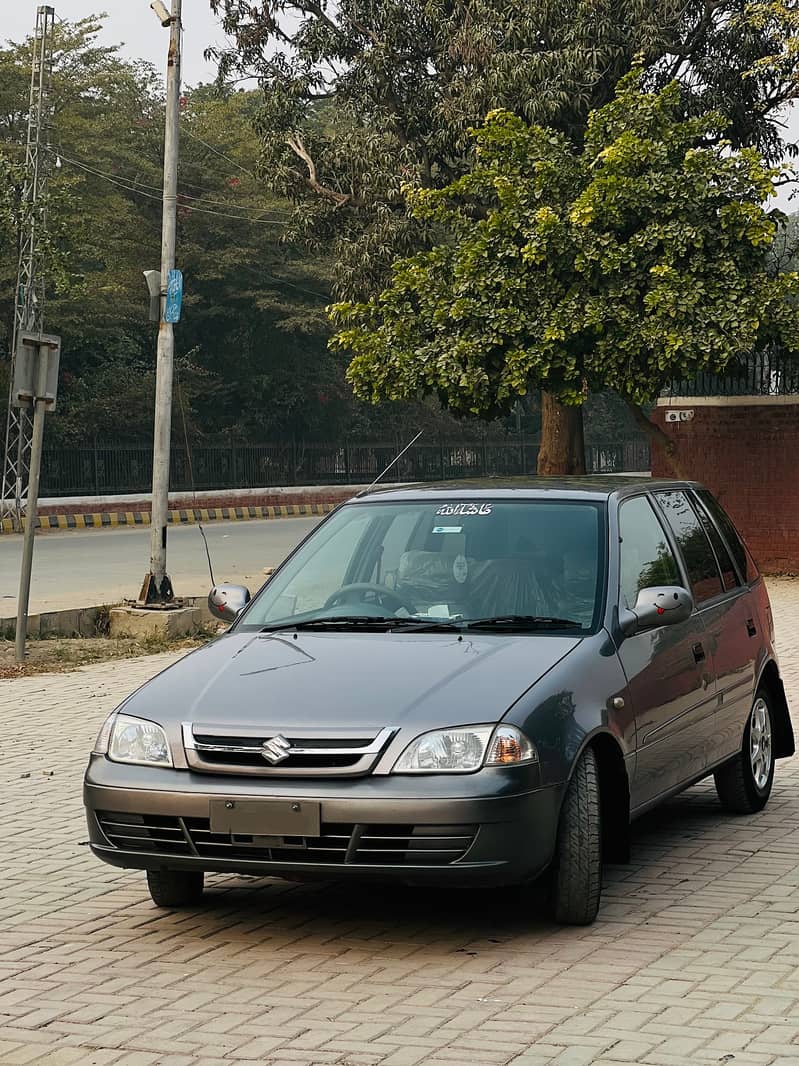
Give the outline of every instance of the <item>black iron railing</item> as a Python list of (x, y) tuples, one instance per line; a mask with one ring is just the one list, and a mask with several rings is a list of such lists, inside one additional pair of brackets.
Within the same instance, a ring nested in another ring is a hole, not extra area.
[(671, 396), (728, 396), (751, 395), (758, 396), (799, 394), (799, 358), (776, 346), (769, 346), (743, 360), (736, 361), (728, 365), (723, 374), (700, 373), (692, 378), (674, 381), (665, 394)]
[[(370, 484), (402, 449), (402, 442), (311, 444), (288, 442), (244, 445), (234, 443), (192, 446), (190, 463), (185, 447), (174, 446), (171, 455), (170, 488), (175, 491), (281, 487), (295, 485)], [(42, 497), (111, 495), (150, 492), (153, 449), (148, 444), (95, 444), (79, 447), (44, 450), (41, 492)], [(389, 472), (384, 481), (430, 481), (474, 477), (535, 474), (538, 455), (538, 442), (510, 439), (498, 441), (415, 444)], [(593, 474), (649, 470), (648, 442), (636, 439), (592, 444), (586, 448), (587, 467)]]

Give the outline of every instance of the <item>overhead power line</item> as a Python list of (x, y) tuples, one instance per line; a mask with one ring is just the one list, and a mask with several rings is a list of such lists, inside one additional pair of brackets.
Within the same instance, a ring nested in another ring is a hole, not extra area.
[[(228, 200), (219, 200), (180, 191), (179, 195), (180, 199), (187, 199), (216, 206), (233, 208), (237, 210), (257, 210), (256, 205), (248, 204), (239, 206)], [(93, 173), (111, 180), (123, 180), (130, 185), (161, 193), (162, 185), (156, 185), (123, 175), (113, 175), (94, 167), (90, 167)], [(48, 146), (47, 151), (79, 166), (83, 166), (88, 169), (91, 165), (82, 163), (80, 161), (68, 159), (59, 149)], [(202, 191), (211, 191), (195, 184), (184, 180), (183, 183)], [(287, 210), (278, 207), (277, 210)]]
[[(97, 169), (83, 162), (66, 156), (59, 153), (59, 158), (64, 162), (111, 183), (129, 192), (160, 202), (164, 199), (160, 194), (148, 191), (148, 187), (141, 187), (122, 177), (115, 177)], [(217, 211), (209, 208), (182, 203), (180, 205), (183, 210), (258, 224), (279, 225), (288, 225), (287, 221), (283, 219), (267, 219), (238, 214)], [(223, 206), (234, 207), (230, 203)], [(252, 210), (252, 207), (248, 205), (247, 209)]]
[(252, 178), (257, 180), (256, 175), (251, 171), (227, 155), (192, 132), (188, 128), (184, 128), (180, 131), (186, 135), (235, 167)]

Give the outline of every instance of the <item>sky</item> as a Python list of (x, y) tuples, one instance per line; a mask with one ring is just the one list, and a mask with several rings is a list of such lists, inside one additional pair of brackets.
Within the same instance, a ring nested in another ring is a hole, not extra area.
[[(149, 8), (149, 0), (50, 0), (57, 17), (71, 21), (105, 12), (109, 15), (101, 38), (105, 43), (121, 45), (124, 56), (149, 60), (160, 70), (165, 67), (169, 35)], [(215, 75), (215, 66), (202, 58), (205, 47), (225, 40), (216, 19), (211, 13), (209, 0), (183, 0), (184, 47), (183, 80), (188, 86), (212, 80)], [(37, 7), (42, 0), (0, 0), (0, 42), (8, 39), (19, 42), (35, 30)], [(166, 0), (166, 6), (170, 7), (170, 0)]]

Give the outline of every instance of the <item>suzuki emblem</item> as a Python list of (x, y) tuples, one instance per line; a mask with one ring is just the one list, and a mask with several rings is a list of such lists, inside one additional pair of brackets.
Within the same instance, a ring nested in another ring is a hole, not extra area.
[(265, 759), (273, 765), (280, 763), (289, 757), (291, 750), (291, 745), (289, 741), (280, 734), (268, 740), (264, 741), (261, 753)]

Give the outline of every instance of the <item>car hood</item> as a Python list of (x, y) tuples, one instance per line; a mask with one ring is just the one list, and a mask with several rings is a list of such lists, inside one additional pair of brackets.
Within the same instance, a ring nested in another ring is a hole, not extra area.
[(544, 634), (464, 634), (462, 640), (447, 634), (357, 633), (239, 634), (234, 631), (182, 659), (142, 687), (125, 703), (125, 712), (169, 724), (184, 722), (263, 727), (289, 733), (304, 729), (400, 726), (429, 727), (497, 721), (536, 681), (581, 642), (581, 637)]

